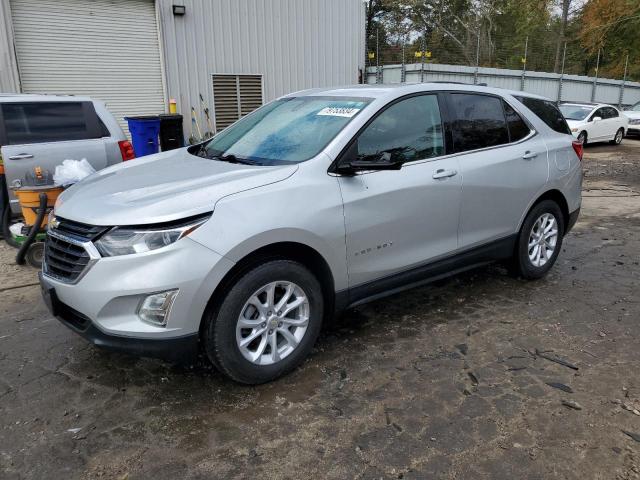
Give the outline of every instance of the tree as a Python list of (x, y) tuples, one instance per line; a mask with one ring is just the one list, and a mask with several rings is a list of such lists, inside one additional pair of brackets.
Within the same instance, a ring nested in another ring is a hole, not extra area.
[(561, 14), (560, 25), (556, 47), (555, 61), (554, 68), (554, 72), (558, 72), (560, 68), (561, 54), (561, 50), (563, 45), (566, 40), (565, 35), (567, 28), (570, 8), (573, 0), (560, 0)]
[(592, 56), (597, 56), (598, 52), (602, 49), (600, 72), (606, 75), (620, 78), (623, 74), (624, 66), (627, 54), (631, 57), (629, 62), (631, 75), (636, 77), (640, 76), (640, 66), (637, 61), (640, 55), (640, 5), (637, 0), (589, 0), (585, 6), (581, 18), (581, 28), (579, 32), (579, 38), (586, 52)]

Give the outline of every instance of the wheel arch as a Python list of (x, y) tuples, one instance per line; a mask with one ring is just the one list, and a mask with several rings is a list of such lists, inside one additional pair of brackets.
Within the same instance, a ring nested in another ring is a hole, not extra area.
[(328, 262), (317, 250), (303, 243), (292, 241), (282, 241), (262, 246), (242, 257), (224, 276), (217, 286), (208, 302), (200, 322), (200, 331), (202, 335), (205, 318), (218, 308), (229, 288), (244, 274), (256, 266), (267, 261), (279, 259), (293, 260), (299, 262), (311, 271), (318, 279), (321, 284), (325, 307), (325, 320), (333, 315), (335, 303), (335, 280)]
[(563, 193), (556, 189), (551, 189), (541, 194), (530, 206), (520, 222), (519, 229), (521, 229), (524, 221), (534, 207), (543, 201), (548, 200), (554, 201), (560, 208), (563, 215), (563, 220), (564, 232), (566, 232), (568, 228), (570, 219), (570, 215), (568, 203)]

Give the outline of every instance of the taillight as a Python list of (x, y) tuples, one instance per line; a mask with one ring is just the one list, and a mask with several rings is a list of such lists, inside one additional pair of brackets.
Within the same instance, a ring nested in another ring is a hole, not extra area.
[(580, 161), (582, 161), (583, 157), (584, 148), (583, 143), (575, 139), (572, 143), (573, 148)]
[(123, 162), (124, 161), (130, 160), (135, 158), (135, 153), (131, 142), (127, 140), (123, 140), (118, 142)]

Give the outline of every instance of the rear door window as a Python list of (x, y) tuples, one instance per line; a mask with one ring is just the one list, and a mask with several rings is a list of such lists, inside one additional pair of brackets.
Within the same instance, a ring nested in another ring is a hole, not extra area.
[(376, 117), (359, 136), (357, 140), (358, 158), (363, 159), (387, 154), (395, 161), (407, 162), (435, 157), (444, 154), (443, 130), (437, 95), (421, 95), (402, 100), (391, 105)]
[(511, 142), (516, 142), (521, 140), (530, 134), (531, 130), (527, 124), (517, 112), (507, 103), (503, 100), (504, 111), (508, 126), (510, 139)]
[(509, 132), (501, 99), (493, 96), (472, 94), (452, 93), (450, 95), (453, 118), (453, 131), (454, 147), (456, 152), (461, 152), (495, 146), (509, 143)]
[(7, 144), (13, 145), (78, 140), (82, 140), (101, 137), (97, 117), (92, 107), (83, 102), (35, 102), (31, 103), (6, 103), (2, 105), (3, 120)]
[(527, 97), (517, 96), (516, 98), (534, 113), (549, 127), (556, 132), (571, 135), (571, 131), (564, 117), (555, 104), (550, 101)]

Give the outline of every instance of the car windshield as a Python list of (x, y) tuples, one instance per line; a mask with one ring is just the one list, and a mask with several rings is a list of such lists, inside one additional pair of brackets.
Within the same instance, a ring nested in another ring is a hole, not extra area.
[(631, 111), (640, 112), (640, 102), (639, 102), (635, 104), (629, 109)]
[(592, 107), (576, 105), (560, 105), (560, 109), (562, 113), (566, 120), (584, 120), (589, 114), (593, 109)]
[(365, 107), (370, 103), (371, 99), (367, 98), (312, 96), (304, 96), (281, 99), (270, 103), (243, 118), (217, 135), (202, 147), (198, 154), (205, 157), (241, 163), (264, 165), (277, 165), (299, 163), (313, 158)]

